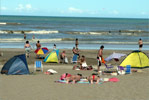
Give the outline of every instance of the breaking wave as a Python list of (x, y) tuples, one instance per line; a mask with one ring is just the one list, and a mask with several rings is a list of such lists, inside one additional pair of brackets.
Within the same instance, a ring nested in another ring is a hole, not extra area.
[(21, 25), (21, 23), (12, 23), (0, 22), (0, 25)]
[(148, 36), (149, 35), (149, 31), (135, 30), (121, 30), (117, 31), (98, 31), (84, 32), (75, 31), (63, 32), (61, 33), (72, 34), (85, 35), (119, 35), (132, 36), (137, 36), (141, 35), (146, 36), (147, 35)]
[(48, 34), (55, 33), (59, 33), (59, 31), (55, 30), (42, 30), (32, 31), (28, 31), (24, 30), (26, 31), (16, 30), (12, 31), (14, 30), (0, 30), (0, 34)]
[[(0, 39), (0, 42), (25, 42), (27, 40), (20, 38), (11, 38), (7, 39)], [(55, 42), (62, 41), (62, 39), (58, 38), (54, 38), (52, 39), (41, 39), (39, 40), (43, 42), (42, 43), (54, 42), (55, 40)], [(26, 39), (32, 42), (36, 42), (40, 39)]]

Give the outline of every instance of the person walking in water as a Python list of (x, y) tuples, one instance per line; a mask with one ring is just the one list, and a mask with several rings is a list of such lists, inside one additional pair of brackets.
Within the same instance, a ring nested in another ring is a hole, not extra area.
[(143, 46), (143, 42), (141, 38), (140, 38), (138, 42), (139, 46), (139, 50), (141, 51)]

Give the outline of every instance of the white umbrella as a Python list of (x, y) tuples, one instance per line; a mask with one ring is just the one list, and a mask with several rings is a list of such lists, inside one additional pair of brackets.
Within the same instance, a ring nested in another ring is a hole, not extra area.
[(119, 53), (115, 53), (115, 52), (109, 56), (105, 59), (105, 61), (109, 61), (113, 59), (115, 59), (119, 60), (122, 56), (126, 56), (126, 54)]

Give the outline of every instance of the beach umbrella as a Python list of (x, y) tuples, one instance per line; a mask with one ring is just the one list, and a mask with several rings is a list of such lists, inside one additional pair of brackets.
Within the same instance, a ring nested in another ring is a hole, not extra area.
[(48, 48), (44, 47), (43, 48), (37, 49), (36, 48), (35, 53), (39, 55), (42, 54), (47, 54), (45, 53), (49, 52)]
[(109, 61), (113, 59), (116, 61), (120, 61), (119, 60), (122, 56), (126, 56), (126, 54), (119, 53), (115, 53), (115, 52), (109, 56), (105, 59), (105, 61)]

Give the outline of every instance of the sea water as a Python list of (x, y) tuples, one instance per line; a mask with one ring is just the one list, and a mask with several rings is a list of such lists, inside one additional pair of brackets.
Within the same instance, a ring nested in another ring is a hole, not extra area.
[[(127, 18), (102, 18), (74, 17), (60, 17), (38, 16), (0, 16), (0, 48), (23, 48), (26, 40), (29, 40), (32, 46), (34, 47), (37, 40), (41, 41), (42, 46), (50, 48), (52, 48), (54, 43), (58, 44), (57, 45), (57, 48), (62, 49), (72, 49), (75, 43), (75, 39), (78, 38), (79, 40), (79, 48), (82, 49), (99, 49), (100, 45), (104, 45), (105, 49), (124, 50), (134, 50), (138, 49), (138, 41), (141, 37), (144, 43), (143, 49), (148, 51), (149, 47), (149, 19)], [(23, 32), (26, 34), (27, 38), (25, 41)], [(35, 39), (32, 39), (33, 35), (35, 36)]]

